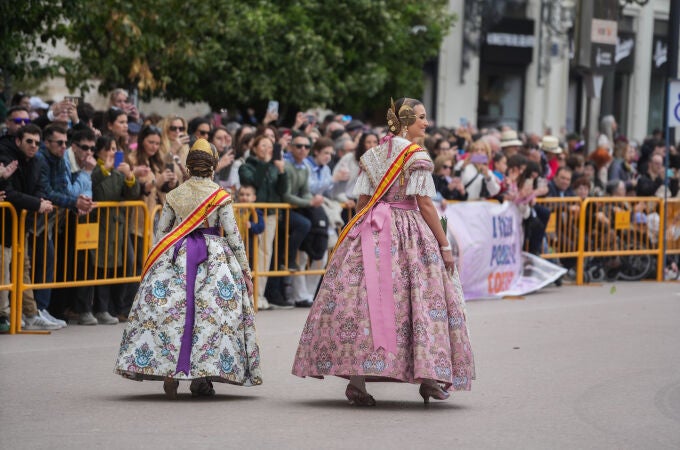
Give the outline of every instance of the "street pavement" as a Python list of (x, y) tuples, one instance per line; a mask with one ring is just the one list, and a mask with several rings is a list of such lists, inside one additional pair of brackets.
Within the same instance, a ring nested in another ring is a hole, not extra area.
[(449, 400), (424, 406), (415, 385), (388, 383), (368, 384), (379, 405), (373, 408), (351, 408), (344, 397), (344, 379), (300, 379), (289, 374), (293, 357), (308, 310), (261, 311), (256, 318), (261, 349), (264, 385), (248, 388), (215, 383), (217, 395), (209, 399), (192, 399), (187, 384), (181, 384), (178, 401), (165, 400), (160, 382), (132, 382), (112, 373), (123, 325), (90, 327), (73, 325), (49, 335), (0, 336), (0, 449), (213, 449), (419, 449), (430, 448), (475, 449), (680, 449), (680, 283), (639, 282), (583, 287), (572, 286), (552, 287), (518, 300), (489, 300), (468, 302), (467, 309), (478, 374), (471, 392), (454, 393)]

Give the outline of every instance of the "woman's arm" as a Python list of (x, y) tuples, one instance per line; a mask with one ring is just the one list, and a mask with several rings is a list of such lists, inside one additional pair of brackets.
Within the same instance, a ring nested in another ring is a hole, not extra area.
[(417, 201), (421, 214), (433, 233), (440, 247), (441, 253), (446, 269), (452, 272), (454, 269), (454, 260), (448, 240), (440, 221), (439, 215), (430, 197), (426, 196), (417, 196)]

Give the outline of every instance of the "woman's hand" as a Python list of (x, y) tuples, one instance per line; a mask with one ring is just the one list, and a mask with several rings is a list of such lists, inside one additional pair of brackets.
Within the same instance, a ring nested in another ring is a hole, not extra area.
[(145, 177), (148, 173), (149, 173), (150, 169), (148, 166), (144, 165), (138, 165), (134, 167), (133, 172), (136, 177), (141, 178)]
[(455, 264), (452, 252), (451, 250), (442, 250), (441, 253), (442, 257), (445, 267), (448, 272), (452, 273), (454, 272)]
[(274, 160), (272, 161), (273, 165), (277, 168), (280, 174), (283, 174), (285, 171), (285, 165), (284, 161), (279, 159), (280, 160)]
[(118, 167), (117, 169), (120, 173), (124, 175), (125, 179), (128, 180), (132, 178), (134, 176), (129, 165), (130, 164), (124, 163), (126, 162), (121, 162)]
[(177, 177), (173, 170), (167, 169), (165, 169), (161, 174), (163, 182), (163, 184), (168, 183), (172, 188), (177, 182)]
[(243, 277), (246, 285), (247, 293), (249, 297), (253, 295), (253, 284), (251, 275), (245, 271), (243, 271)]

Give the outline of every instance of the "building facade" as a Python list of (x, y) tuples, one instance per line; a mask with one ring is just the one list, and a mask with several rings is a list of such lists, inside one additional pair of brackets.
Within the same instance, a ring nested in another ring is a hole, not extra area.
[(596, 83), (597, 96), (589, 104), (588, 97), (593, 96), (591, 80), (587, 77), (578, 61), (580, 0), (516, 0), (494, 1), (472, 0), (450, 0), (449, 7), (459, 18), (451, 33), (444, 39), (437, 63), (426, 67), (426, 84), (425, 103), (438, 125), (452, 127), (469, 122), (484, 127), (507, 125), (526, 132), (564, 134), (571, 132), (582, 133), (585, 128), (590, 104), (591, 126), (606, 114), (613, 114), (618, 121), (620, 133), (640, 141), (653, 130), (664, 126), (664, 102), (667, 77), (669, 16), (671, 0), (650, 0), (646, 5), (630, 4), (620, 8), (620, 2), (613, 2), (615, 11), (610, 11), (617, 19), (610, 53), (593, 50), (593, 63), (603, 63), (612, 66)]

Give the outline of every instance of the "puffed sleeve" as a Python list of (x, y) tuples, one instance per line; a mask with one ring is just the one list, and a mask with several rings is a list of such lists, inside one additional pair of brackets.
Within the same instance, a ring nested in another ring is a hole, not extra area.
[(371, 183), (370, 179), (366, 172), (362, 170), (357, 178), (353, 193), (357, 197), (360, 195), (365, 195), (372, 196), (375, 190)]
[(238, 229), (231, 203), (219, 207), (218, 212), (219, 220), (224, 232), (226, 238), (230, 247), (236, 256), (237, 260), (243, 271), (250, 275), (250, 269), (243, 242)]
[(436, 195), (436, 190), (432, 175), (433, 165), (431, 161), (425, 159), (421, 159), (412, 163), (408, 169), (410, 173), (409, 179), (405, 194), (409, 195), (428, 196), (434, 198)]
[(156, 226), (156, 230), (154, 236), (154, 245), (164, 237), (168, 233), (174, 228), (175, 217), (175, 213), (171, 206), (167, 203), (163, 206), (160, 217)]

